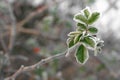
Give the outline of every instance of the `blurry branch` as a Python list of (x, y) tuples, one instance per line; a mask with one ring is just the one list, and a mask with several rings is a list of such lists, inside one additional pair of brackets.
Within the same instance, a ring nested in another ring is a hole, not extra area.
[(16, 20), (14, 15), (12, 6), (11, 5), (8, 0), (5, 0), (8, 7), (9, 13), (12, 20), (12, 24), (11, 29), (10, 38), (8, 47), (9, 51), (11, 51), (14, 45), (15, 38), (16, 34)]
[[(18, 27), (20, 28), (17, 28), (17, 33), (23, 33), (33, 35), (38, 36), (39, 35), (51, 40), (57, 40), (59, 38), (56, 38), (48, 36), (41, 34), (39, 30), (35, 29), (30, 29), (26, 28), (28, 29), (22, 27)], [(9, 30), (10, 28), (8, 26), (8, 32), (5, 33), (4, 36), (9, 34), (10, 33)]]
[(39, 30), (35, 29), (26, 29), (21, 27), (21, 28), (18, 29), (18, 32), (29, 34), (38, 36), (38, 35), (43, 37), (49, 40), (57, 40), (59, 39), (55, 37), (51, 37), (46, 35), (41, 34)]
[[(50, 7), (56, 4), (57, 4), (56, 0), (54, 2), (48, 5), (45, 5), (39, 8), (37, 8), (39, 9), (31, 13), (23, 20), (17, 24), (18, 27), (22, 27), (25, 23), (29, 22), (29, 20), (30, 20), (35, 17), (35, 16), (40, 14), (45, 11)], [(62, 1), (61, 0), (61, 2), (62, 2)]]
[[(17, 28), (17, 33), (23, 33), (27, 34), (34, 35), (38, 36), (39, 35), (51, 40), (58, 40), (58, 38), (56, 38), (48, 36), (41, 34), (39, 30), (35, 29), (30, 29), (26, 28), (28, 29), (22, 27), (18, 27), (20, 28)], [(7, 29), (8, 27), (8, 32), (7, 32), (4, 34), (2, 35), (4, 36), (9, 34), (10, 33), (9, 30), (10, 32), (10, 27), (8, 25)]]
[(5, 42), (3, 38), (4, 34), (3, 33), (6, 27), (7, 27), (4, 21), (2, 20), (0, 20), (0, 24), (1, 23), (3, 27), (0, 28), (1, 29), (0, 32), (0, 42), (3, 49), (6, 54), (8, 52), (8, 48), (6, 43)]
[(44, 6), (42, 7), (38, 10), (29, 14), (26, 18), (19, 23), (18, 24), (20, 28), (22, 26), (29, 21), (31, 19), (37, 15), (41, 13), (47, 9), (48, 7), (49, 6)]
[[(47, 10), (51, 5), (55, 5), (56, 4), (51, 4), (47, 6), (48, 5), (45, 5), (41, 7), (37, 10), (31, 13), (24, 19), (20, 22), (18, 23), (16, 23), (16, 21), (12, 11), (12, 7), (10, 5), (9, 3), (10, 8), (9, 6), (9, 11), (11, 15), (12, 21), (13, 19), (12, 26), (8, 25), (6, 28), (8, 31), (4, 34), (3, 35), (3, 36), (11, 34), (9, 35), (11, 35), (9, 44), (9, 48), (12, 48), (13, 44), (13, 41), (16, 39), (14, 39), (16, 35), (17, 34), (22, 32), (23, 33), (34, 35), (40, 35), (40, 32), (38, 30), (34, 29), (29, 29), (23, 28), (23, 24), (24, 25), (31, 20), (31, 19), (40, 14)], [(48, 36), (45, 37), (47, 38), (54, 39), (52, 38), (51, 38)]]
[[(46, 10), (50, 7), (54, 5), (58, 4), (56, 0), (54, 0), (53, 3), (51, 3), (47, 5), (41, 6), (43, 7), (37, 8), (39, 9), (31, 13), (23, 20), (16, 25), (20, 27), (22, 26), (26, 23), (31, 19), (35, 17), (36, 15), (40, 14)], [(60, 2), (59, 3), (59, 4), (63, 2), (64, 0)]]
[(26, 61), (28, 61), (28, 57), (26, 57), (22, 55), (17, 55), (9, 57), (13, 60), (18, 59)]
[[(16, 34), (18, 34), (20, 32), (34, 35), (38, 35), (41, 33), (37, 30), (33, 29), (27, 29), (23, 28), (23, 25), (27, 23), (28, 22), (37, 15), (38, 15), (47, 9), (49, 7), (45, 6), (41, 7), (39, 10), (35, 11), (28, 15), (25, 19), (18, 23), (16, 21), (13, 11), (13, 9), (10, 3), (6, 0), (6, 3), (9, 11), (10, 17), (12, 20), (11, 21), (12, 25), (5, 25), (5, 29), (7, 29), (7, 33), (6, 31), (4, 35), (4, 32), (1, 37), (0, 35), (0, 43), (1, 43), (3, 48), (5, 51), (5, 52), (9, 53), (9, 51), (11, 51), (14, 45)], [(2, 38), (2, 36), (7, 36), (5, 35), (10, 35), (9, 43), (8, 46), (6, 46)]]
[[(40, 31), (36, 29), (28, 29), (27, 27), (27, 29), (22, 26), (27, 23), (28, 21), (29, 23), (29, 19), (30, 20), (35, 17), (35, 16), (40, 14), (49, 8), (47, 7), (49, 6), (44, 6), (42, 7), (38, 10), (31, 13), (23, 20), (15, 25), (17, 26), (16, 29), (16, 34), (20, 33), (24, 33), (34, 35), (41, 35), (42, 37), (42, 34), (40, 34)], [(10, 34), (11, 26), (8, 25), (7, 27), (8, 31), (6, 34), (3, 35), (6, 35)], [(53, 38), (48, 37), (50, 36), (45, 36), (45, 37), (53, 40), (57, 40)]]
[(19, 28), (18, 31), (19, 32), (30, 34), (35, 35), (39, 35), (41, 33), (39, 31), (35, 29), (31, 29)]
[(6, 45), (0, 33), (0, 42), (5, 52), (7, 53), (8, 50)]
[[(23, 29), (23, 25), (24, 25), (31, 20), (31, 19), (40, 14), (49, 8), (47, 7), (49, 6), (44, 5), (46, 6), (44, 6), (40, 8), (38, 9), (40, 10), (37, 10), (29, 14), (25, 19), (20, 22), (15, 24), (15, 21), (13, 22), (14, 24), (11, 26), (9, 25), (6, 27), (7, 31), (4, 35), (3, 33), (3, 36), (11, 34), (11, 38), (9, 46), (9, 48), (12, 47), (13, 43), (13, 40), (15, 36), (15, 34), (22, 33), (20, 32), (33, 35), (40, 35), (40, 34), (39, 30), (34, 29), (30, 29), (26, 28), (28, 29), (24, 28)], [(11, 15), (12, 16), (13, 18), (13, 15)], [(10, 13), (12, 14), (12, 12)], [(11, 29), (11, 27), (12, 27), (12, 28)], [(13, 38), (13, 39), (12, 40), (12, 38)]]

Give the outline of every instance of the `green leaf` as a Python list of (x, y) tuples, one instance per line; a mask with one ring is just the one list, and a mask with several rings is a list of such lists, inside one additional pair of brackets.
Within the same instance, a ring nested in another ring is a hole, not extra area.
[(88, 9), (86, 9), (88, 8), (84, 9), (84, 11), (83, 11), (85, 16), (88, 18), (90, 15), (90, 13)]
[(89, 46), (94, 48), (95, 47), (95, 43), (93, 39), (90, 37), (86, 37), (81, 41), (84, 43)]
[(80, 27), (81, 30), (86, 30), (87, 28), (84, 24), (80, 23), (77, 23), (77, 26)]
[(101, 13), (95, 12), (94, 11), (88, 20), (88, 24), (92, 24), (99, 18), (100, 14)]
[(79, 41), (81, 36), (83, 35), (81, 34), (79, 34), (75, 36), (74, 40), (74, 44), (75, 44)]
[(77, 62), (80, 62), (78, 63), (83, 64), (88, 60), (89, 56), (88, 51), (85, 46), (81, 44), (78, 48), (76, 52), (76, 55), (75, 55)]
[(67, 44), (69, 48), (73, 46), (74, 44), (74, 39), (72, 38), (68, 38), (67, 40)]
[(87, 20), (85, 16), (81, 14), (77, 14), (74, 16), (74, 20), (77, 21), (85, 23), (87, 23)]
[(90, 33), (95, 34), (98, 32), (98, 29), (94, 27), (90, 27), (88, 30)]

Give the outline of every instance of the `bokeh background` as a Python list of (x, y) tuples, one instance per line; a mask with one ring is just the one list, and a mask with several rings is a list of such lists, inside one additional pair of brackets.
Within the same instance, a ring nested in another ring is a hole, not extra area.
[(5, 80), (3, 79), (11, 75), (19, 69), (21, 65), (25, 65), (26, 66), (31, 65), (36, 63), (42, 59), (65, 51), (67, 48), (66, 42), (67, 38), (67, 34), (71, 31), (75, 30), (76, 26), (76, 24), (73, 20), (73, 16), (81, 10), (87, 6), (91, 8), (92, 11), (99, 11), (101, 14), (100, 19), (93, 25), (99, 29), (98, 36), (99, 37), (104, 40), (105, 44), (102, 53), (97, 56), (93, 56), (92, 52), (90, 52), (90, 58), (85, 65), (81, 65), (76, 63), (75, 61), (70, 58), (66, 58), (56, 59), (52, 62), (43, 65), (43, 66), (39, 67), (35, 70), (30, 72), (24, 72), (17, 76), (16, 80), (120, 80), (120, 0), (0, 0), (0, 80)]

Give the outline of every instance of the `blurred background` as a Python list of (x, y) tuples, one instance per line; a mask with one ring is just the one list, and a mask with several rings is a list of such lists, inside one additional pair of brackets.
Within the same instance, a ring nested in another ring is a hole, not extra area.
[(0, 80), (4, 80), (4, 78), (9, 76), (11, 75), (19, 69), (21, 65), (25, 65), (26, 66), (34, 64), (43, 59), (56, 54), (59, 54), (67, 49), (66, 41), (68, 37), (67, 38), (67, 34), (71, 31), (75, 30), (76, 26), (76, 24), (73, 20), (73, 16), (81, 10), (87, 6), (91, 8), (93, 12), (94, 11), (99, 11), (101, 14), (101, 16), (100, 19), (93, 25), (99, 29), (98, 36), (105, 41), (105, 45), (102, 52), (102, 53), (97, 56), (93, 56), (92, 52), (90, 52), (90, 58), (86, 64), (85, 65), (81, 65), (77, 64), (74, 60), (66, 58), (56, 59), (52, 62), (43, 65), (43, 66), (39, 67), (35, 70), (30, 72), (24, 72), (17, 76), (16, 80), (120, 80), (120, 0), (0, 0)]

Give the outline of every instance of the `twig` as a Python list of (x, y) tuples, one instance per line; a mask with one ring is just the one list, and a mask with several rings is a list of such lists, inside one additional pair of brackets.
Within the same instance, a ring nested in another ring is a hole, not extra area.
[[(70, 48), (69, 49), (69, 50), (64, 51), (66, 52), (61, 53), (59, 53), (50, 57), (43, 59), (37, 63), (33, 65), (24, 67), (23, 65), (19, 68), (20, 69), (16, 71), (12, 76), (5, 78), (5, 80), (15, 80), (15, 79), (19, 74), (23, 72), (30, 71), (34, 70), (42, 65), (51, 61), (55, 59), (59, 59), (63, 57), (69, 57), (70, 54), (72, 54), (72, 50), (73, 51), (77, 48), (75, 47), (79, 47), (77, 46), (81, 44), (79, 43), (76, 44)], [(66, 56), (66, 53), (68, 54), (69, 51), (69, 55)]]
[(15, 80), (16, 77), (21, 73), (26, 71), (30, 71), (35, 69), (42, 65), (51, 61), (55, 59), (60, 59), (61, 57), (65, 57), (66, 50), (65, 52), (57, 54), (57, 55), (52, 56), (45, 59), (43, 59), (39, 62), (33, 65), (24, 67), (23, 65), (21, 66), (17, 72), (16, 72), (11, 76), (5, 79), (6, 80)]

